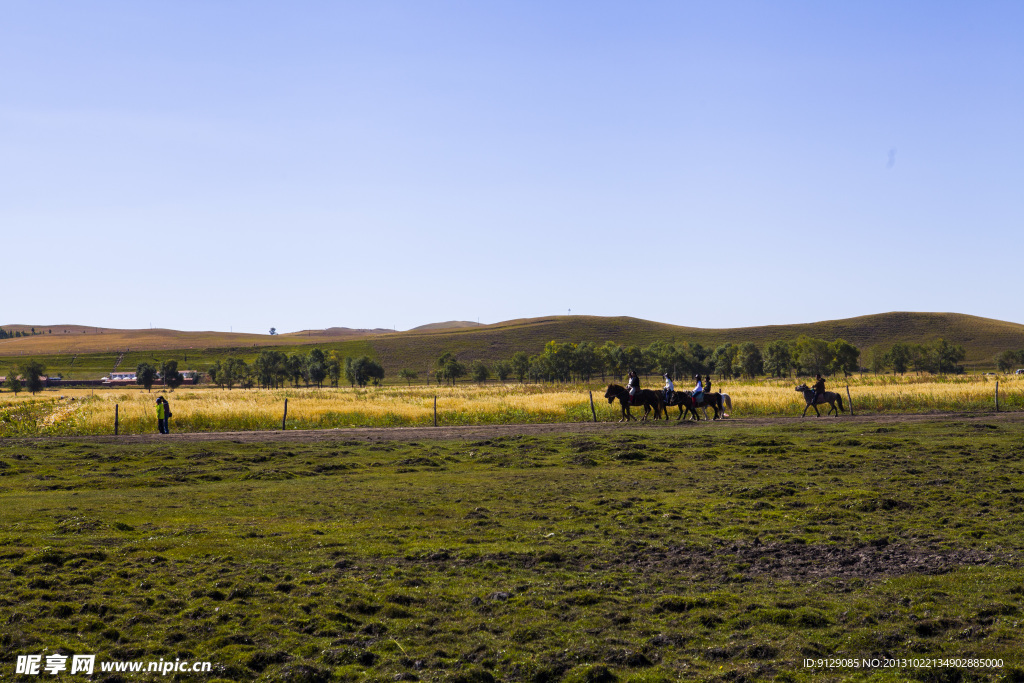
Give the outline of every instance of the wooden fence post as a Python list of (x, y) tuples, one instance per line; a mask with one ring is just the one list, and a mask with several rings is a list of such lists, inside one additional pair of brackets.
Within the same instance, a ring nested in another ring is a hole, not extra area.
[(281, 429), (284, 430), (286, 429), (286, 424), (288, 404), (288, 400), (286, 397), (284, 404), (284, 411), (282, 421), (282, 425)]
[(590, 398), (590, 405), (592, 412), (593, 417), (593, 421), (596, 423), (597, 421), (595, 408), (593, 398), (592, 391), (589, 392)]
[(119, 431), (119, 405), (115, 403), (115, 415), (114, 436), (118, 435)]
[(995, 383), (995, 410), (998, 414), (999, 410), (999, 384), (998, 379)]
[(434, 398), (433, 411), (433, 426), (437, 428), (437, 398), (436, 394)]
[(852, 402), (852, 398), (850, 394), (849, 385), (846, 385), (846, 389), (848, 396), (848, 400), (850, 407), (851, 417), (854, 416), (854, 407)]

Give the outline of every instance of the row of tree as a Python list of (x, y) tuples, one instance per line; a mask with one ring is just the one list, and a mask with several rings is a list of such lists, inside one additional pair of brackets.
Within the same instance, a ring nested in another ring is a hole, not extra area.
[(40, 331), (36, 331), (34, 327), (30, 331), (7, 331), (0, 327), (0, 340), (4, 339), (26, 337), (43, 333)]
[(511, 377), (523, 382), (527, 379), (558, 382), (590, 381), (595, 378), (623, 378), (631, 369), (642, 375), (668, 374), (674, 378), (713, 373), (724, 378), (765, 375), (784, 377), (792, 373), (850, 374), (858, 369), (859, 349), (843, 340), (831, 342), (804, 336), (794, 341), (774, 341), (761, 348), (751, 342), (736, 344), (729, 342), (710, 350), (699, 344), (655, 342), (646, 347), (622, 346), (609, 341), (600, 346), (591, 342), (573, 343), (548, 342), (541, 353), (534, 355), (519, 352), (490, 366), (478, 361), (468, 365), (462, 363), (450, 352), (442, 355), (434, 364), (438, 381), (452, 382), (466, 375), (483, 382), (493, 376), (503, 381)]
[[(849, 375), (858, 371), (905, 373), (909, 371), (948, 374), (962, 373), (965, 349), (941, 338), (929, 344), (895, 343), (885, 351), (875, 350), (869, 369), (860, 365), (861, 350), (843, 339), (828, 341), (804, 335), (795, 340), (779, 340), (768, 342), (763, 348), (752, 342), (737, 343), (727, 342), (711, 350), (699, 344), (655, 342), (646, 347), (623, 346), (610, 342), (598, 346), (591, 342), (571, 343), (549, 342), (541, 353), (532, 355), (517, 351), (511, 358), (488, 365), (480, 361), (467, 364), (460, 362), (452, 352), (444, 353), (434, 364), (438, 382), (454, 383), (459, 378), (468, 376), (480, 383), (494, 377), (502, 381), (508, 379), (562, 382), (589, 381), (597, 377), (622, 379), (631, 369), (642, 375), (668, 374), (675, 379), (700, 374), (714, 374), (726, 379), (743, 377), (752, 378), (765, 375), (779, 378), (794, 375)], [(1004, 372), (1019, 364), (1024, 364), (1024, 350), (1004, 353), (999, 359), (999, 368)]]
[(871, 362), (871, 370), (876, 373), (883, 373), (890, 370), (895, 374), (904, 374), (908, 371), (944, 374), (959, 374), (964, 372), (964, 367), (959, 364), (967, 356), (964, 347), (939, 338), (930, 344), (919, 344), (899, 342), (895, 343), (884, 352), (875, 352)]
[(235, 386), (249, 388), (258, 385), (264, 388), (280, 388), (290, 380), (296, 388), (302, 385), (322, 387), (326, 380), (333, 386), (339, 386), (343, 376), (352, 386), (365, 386), (370, 383), (378, 385), (385, 376), (383, 366), (366, 356), (355, 358), (341, 356), (336, 351), (326, 354), (320, 348), (314, 348), (307, 354), (288, 354), (272, 349), (264, 349), (250, 366), (243, 358), (230, 357), (219, 361), (208, 371), (212, 381), (219, 386), (231, 389)]

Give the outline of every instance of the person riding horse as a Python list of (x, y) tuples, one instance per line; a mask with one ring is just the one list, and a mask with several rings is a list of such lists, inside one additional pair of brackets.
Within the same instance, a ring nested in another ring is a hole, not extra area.
[(692, 395), (694, 405), (699, 405), (702, 401), (704, 389), (701, 380), (700, 374), (698, 374), (693, 377), (697, 381)]
[(820, 373), (816, 375), (816, 381), (812, 388), (815, 392), (814, 397), (814, 403), (818, 403), (820, 398), (824, 396), (825, 392), (825, 381)]
[(640, 384), (638, 374), (633, 370), (629, 370), (627, 387), (629, 394), (629, 399), (630, 403), (633, 403), (636, 395), (640, 388)]
[(712, 393), (712, 384), (711, 379), (709, 375), (705, 375), (704, 380), (704, 391), (708, 393)]
[(664, 401), (666, 405), (671, 405), (674, 392), (674, 385), (670, 376), (668, 373), (664, 373), (665, 385), (664, 389), (665, 397)]

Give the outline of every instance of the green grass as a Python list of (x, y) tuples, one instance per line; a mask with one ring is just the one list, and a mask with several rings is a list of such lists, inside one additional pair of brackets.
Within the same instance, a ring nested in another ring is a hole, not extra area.
[[(0, 663), (9, 678), (17, 655), (48, 652), (93, 653), (106, 660), (187, 658), (214, 662), (213, 680), (675, 681), (682, 680), (1021, 680), (1020, 632), (1024, 594), (1021, 526), (1024, 521), (1024, 422), (975, 419), (892, 426), (814, 422), (766, 428), (625, 429), (614, 434), (408, 442), (344, 437), (325, 442), (205, 443), (78, 440), (7, 441), (0, 457), (0, 573), (4, 626), (0, 633)], [(853, 671), (804, 668), (806, 657), (1002, 657), (1003, 669)]]

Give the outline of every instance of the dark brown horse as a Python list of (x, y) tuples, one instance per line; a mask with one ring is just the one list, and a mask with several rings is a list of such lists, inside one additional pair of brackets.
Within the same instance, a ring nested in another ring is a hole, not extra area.
[(659, 394), (665, 406), (666, 419), (668, 419), (668, 407), (675, 406), (679, 406), (679, 415), (676, 420), (682, 419), (684, 415), (684, 410), (686, 415), (692, 413), (695, 420), (699, 421), (699, 417), (693, 404), (691, 391), (674, 391), (670, 402), (664, 402), (664, 390), (659, 390)]
[(630, 411), (630, 405), (644, 407), (644, 415), (642, 419), (646, 421), (653, 407), (655, 419), (660, 419), (663, 403), (659, 392), (651, 390), (638, 390), (632, 404), (629, 400), (628, 390), (623, 386), (615, 384), (609, 384), (605, 396), (610, 405), (617, 398), (620, 403), (623, 415), (619, 422), (626, 420), (635, 420)]
[[(722, 397), (721, 393), (703, 392), (700, 399), (695, 405), (693, 402), (693, 391), (681, 391), (675, 393), (681, 396), (680, 400), (684, 400), (688, 402), (691, 407), (695, 419), (699, 421), (699, 418), (696, 412), (696, 408), (701, 408), (705, 409), (711, 407), (714, 411), (714, 420), (720, 419), (720, 413), (722, 410)], [(680, 418), (683, 414), (683, 407), (680, 407)]]
[[(820, 396), (816, 397), (814, 390), (810, 388), (805, 384), (796, 387), (796, 391), (802, 393), (807, 404), (803, 412), (802, 417), (806, 416), (807, 408), (814, 407), (817, 417), (821, 417), (817, 405), (828, 403), (830, 408), (826, 415), (830, 415), (834, 410), (837, 418), (840, 410), (845, 411), (840, 394), (833, 392), (825, 392)], [(838, 404), (838, 411), (835, 405)]]

